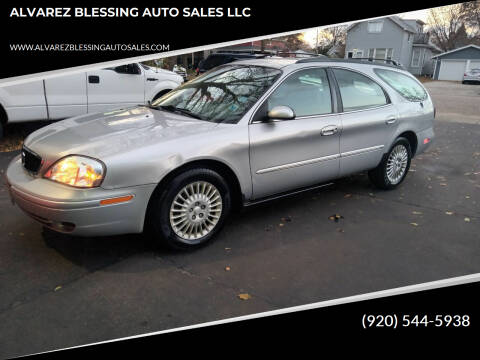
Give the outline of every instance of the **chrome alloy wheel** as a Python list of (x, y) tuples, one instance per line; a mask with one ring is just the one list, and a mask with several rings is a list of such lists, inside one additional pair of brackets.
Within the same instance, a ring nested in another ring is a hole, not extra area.
[(407, 149), (404, 145), (398, 144), (400, 145), (395, 146), (391, 152), (388, 158), (386, 168), (387, 177), (391, 184), (395, 185), (395, 184), (399, 183), (405, 173), (407, 167), (408, 161), (408, 153)]
[(175, 233), (181, 238), (185, 240), (196, 240), (210, 233), (219, 221), (222, 211), (222, 198), (218, 189), (210, 183), (203, 181), (197, 181), (187, 185), (178, 192), (173, 201), (170, 210), (170, 224)]

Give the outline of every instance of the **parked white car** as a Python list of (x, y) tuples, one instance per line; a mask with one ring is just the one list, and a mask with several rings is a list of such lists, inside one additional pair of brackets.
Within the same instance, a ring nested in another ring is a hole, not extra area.
[(462, 82), (463, 84), (472, 83), (480, 83), (480, 68), (476, 68), (468, 70), (464, 73), (464, 74)]
[(0, 138), (3, 134), (3, 126), (8, 123), (38, 120), (58, 120), (84, 114), (110, 111), (122, 107), (148, 103), (155, 100), (162, 95), (182, 84), (184, 79), (174, 72), (158, 68), (149, 67), (143, 64), (134, 63), (131, 64), (71, 75), (64, 76), (22, 84), (0, 87)]

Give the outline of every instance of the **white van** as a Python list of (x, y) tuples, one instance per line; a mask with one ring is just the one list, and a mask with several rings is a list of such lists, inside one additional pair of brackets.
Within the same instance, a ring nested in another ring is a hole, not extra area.
[(0, 87), (0, 138), (3, 134), (3, 126), (8, 123), (41, 120), (58, 120), (87, 113), (104, 112), (121, 107), (147, 103), (152, 101), (183, 83), (183, 78), (174, 72), (158, 68), (149, 67), (143, 64), (135, 63), (109, 68), (48, 79), (35, 81), (23, 84)]

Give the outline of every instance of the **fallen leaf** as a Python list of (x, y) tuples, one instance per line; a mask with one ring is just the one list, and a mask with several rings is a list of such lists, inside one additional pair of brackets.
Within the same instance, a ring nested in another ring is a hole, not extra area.
[(453, 215), (453, 212), (449, 211), (446, 211), (445, 214), (449, 215)]
[(63, 286), (58, 285), (60, 286), (57, 286), (54, 290), (55, 292), (63, 288), (61, 287)]
[(466, 217), (464, 219), (465, 222), (470, 222), (470, 218)]
[(281, 221), (286, 222), (291, 222), (292, 220), (290, 216), (285, 216), (287, 217), (283, 217), (282, 216)]
[(447, 183), (441, 183), (438, 185), (443, 186), (447, 186)]
[(466, 199), (470, 199), (470, 196), (468, 195), (465, 196)]
[(239, 294), (238, 297), (242, 300), (248, 300), (252, 298), (248, 293), (241, 293), (243, 294)]
[(353, 195), (350, 194), (347, 194), (343, 197), (345, 198), (349, 198)]
[(417, 225), (418, 227), (418, 224), (414, 222), (410, 223), (411, 225), (416, 227)]
[(282, 227), (285, 225), (282, 223), (280, 223), (279, 226)]
[(334, 215), (329, 216), (329, 219), (333, 221), (337, 222), (341, 219), (345, 219), (344, 218), (343, 216), (338, 214), (334, 214)]
[(424, 213), (417, 211), (412, 211), (412, 214), (416, 215), (420, 215)]
[(231, 270), (230, 266), (226, 266), (225, 269), (225, 271), (230, 271)]

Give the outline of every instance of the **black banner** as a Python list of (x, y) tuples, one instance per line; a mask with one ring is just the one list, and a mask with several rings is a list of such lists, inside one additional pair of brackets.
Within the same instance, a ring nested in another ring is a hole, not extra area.
[[(247, 355), (260, 350), (268, 351), (270, 355), (285, 355), (285, 351), (301, 354), (319, 354), (323, 351), (332, 350), (342, 353), (349, 351), (359, 352), (364, 351), (379, 354), (381, 341), (394, 342), (400, 347), (410, 351), (415, 344), (421, 345), (431, 353), (442, 350), (444, 345), (460, 353), (469, 347), (457, 347), (461, 343), (467, 343), (469, 336), (477, 333), (480, 328), (479, 319), (480, 283), (465, 284), (326, 307), (223, 324), (137, 338), (67, 350), (48, 354), (50, 356), (91, 355), (106, 355), (116, 352), (135, 355), (150, 353), (176, 354), (175, 357), (208, 355), (212, 357), (225, 357), (232, 351)], [(365, 341), (362, 346), (353, 346), (358, 340)], [(366, 347), (369, 342), (377, 343), (378, 347)], [(392, 353), (383, 353), (387, 356)]]
[(454, 3), (450, 1), (431, 0), (413, 3), (403, 2), (389, 2), (382, 6), (359, 2), (348, 2), (280, 3), (245, 0), (219, 1), (209, 0), (193, 2), (183, 0), (155, 2), (143, 0), (122, 4), (117, 1), (103, 0), (99, 2), (77, 1), (49, 1), (39, 4), (33, 1), (4, 1), (1, 5), (1, 19), (3, 31), (1, 46), (3, 57), (0, 78), (4, 78), (101, 62), (182, 49), (279, 33), (391, 14), (428, 8)]

